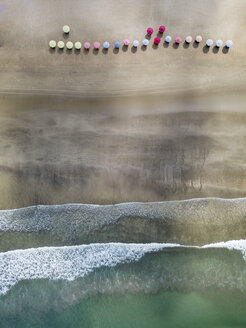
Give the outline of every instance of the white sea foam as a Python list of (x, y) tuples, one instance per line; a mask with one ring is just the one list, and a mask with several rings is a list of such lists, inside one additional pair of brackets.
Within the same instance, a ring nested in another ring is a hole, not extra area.
[(237, 241), (231, 241), (206, 245), (201, 247), (197, 246), (184, 246), (177, 244), (125, 244), (119, 243), (97, 244), (63, 247), (47, 247), (31, 249), (10, 251), (4, 253), (0, 253), (0, 295), (4, 295), (15, 285), (20, 281), (34, 279), (44, 279), (59, 280), (57, 279), (73, 280), (86, 275), (101, 267), (113, 267), (119, 264), (132, 262), (140, 260), (146, 254), (152, 252), (157, 252), (167, 248), (194, 248), (198, 249), (207, 248), (226, 248), (230, 250), (237, 250), (241, 251), (246, 261), (246, 240), (239, 240)]
[[(4, 294), (20, 281), (34, 279), (61, 279), (72, 280), (79, 277), (82, 277), (96, 269), (104, 266), (111, 267), (121, 263), (125, 263), (133, 261), (138, 261), (145, 253), (158, 251), (165, 246), (158, 244), (112, 244), (98, 244), (64, 247), (47, 247), (22, 250), (18, 250), (0, 253), (0, 295)], [(175, 245), (166, 245), (170, 247)]]

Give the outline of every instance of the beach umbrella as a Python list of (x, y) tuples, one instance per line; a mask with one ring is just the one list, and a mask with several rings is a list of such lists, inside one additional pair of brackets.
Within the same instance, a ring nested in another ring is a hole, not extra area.
[(70, 32), (70, 27), (68, 25), (64, 25), (63, 28), (63, 32), (67, 34)]
[(144, 46), (148, 46), (149, 42), (149, 40), (148, 39), (144, 39), (142, 43), (143, 43)]
[(69, 41), (66, 43), (66, 45), (67, 49), (71, 50), (73, 47), (73, 42)]
[(48, 42), (50, 43), (49, 44), (50, 48), (54, 49), (56, 46), (56, 41), (52, 40)]
[(161, 40), (159, 39), (161, 38), (157, 37), (154, 39), (154, 42), (157, 46), (159, 44)]
[(231, 40), (227, 40), (226, 43), (226, 47), (229, 48), (233, 46), (233, 42)]
[(133, 42), (133, 46), (136, 47), (140, 46), (139, 45), (139, 41), (138, 40), (134, 40)]
[(103, 47), (106, 49), (108, 49), (110, 46), (109, 42), (107, 41), (106, 40), (103, 44)]
[(217, 40), (216, 43), (216, 47), (218, 47), (218, 48), (222, 46), (223, 45), (223, 41), (221, 40)]
[(159, 32), (162, 33), (164, 33), (166, 29), (165, 26), (160, 26), (159, 28)]
[(178, 36), (178, 37), (175, 38), (175, 42), (178, 44), (180, 44), (182, 42), (182, 38)]
[(213, 40), (212, 39), (208, 39), (206, 42), (206, 45), (209, 47), (213, 45)]
[(150, 35), (152, 35), (154, 31), (153, 28), (149, 27), (147, 30), (147, 34)]
[(172, 41), (172, 37), (170, 36), (166, 36), (165, 41), (165, 42), (170, 43)]
[(84, 48), (87, 50), (91, 49), (90, 48), (90, 43), (89, 42), (85, 42), (84, 44)]
[(99, 50), (100, 46), (100, 42), (96, 41), (95, 43), (94, 41), (94, 48), (97, 50)]
[(197, 35), (195, 39), (196, 42), (199, 43), (202, 41), (202, 36), (198, 35)]
[(63, 49), (65, 45), (63, 41), (59, 41), (57, 44), (59, 49)]
[(114, 47), (118, 49), (119, 49), (121, 45), (120, 41), (116, 41), (115, 43), (114, 41)]
[(191, 36), (187, 36), (185, 40), (186, 42), (186, 43), (190, 44), (192, 41), (192, 37)]
[(77, 41), (75, 44), (75, 48), (78, 50), (80, 50), (82, 46), (81, 42)]
[(128, 39), (125, 39), (123, 42), (125, 46), (129, 46), (130, 42)]

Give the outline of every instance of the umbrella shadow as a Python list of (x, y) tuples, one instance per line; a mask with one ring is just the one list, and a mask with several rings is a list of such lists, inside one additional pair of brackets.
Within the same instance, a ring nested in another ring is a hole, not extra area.
[(99, 49), (95, 49), (94, 47), (93, 52), (93, 54), (96, 55), (100, 54), (99, 53)]
[(203, 48), (203, 53), (207, 54), (209, 52), (210, 48), (210, 46), (209, 48), (206, 44)]
[(198, 48), (200, 43), (195, 41), (193, 43), (193, 48)]
[(64, 33), (63, 31), (63, 37), (64, 39), (68, 39), (69, 37), (69, 33)]
[(57, 53), (60, 54), (64, 54), (64, 48), (62, 49), (58, 48), (58, 49)]
[(49, 48), (49, 52), (52, 54), (55, 53), (56, 49), (54, 48)]
[(89, 49), (87, 50), (88, 49), (83, 49), (83, 54), (88, 55), (90, 51)]
[(135, 54), (137, 51), (137, 47), (132, 46), (131, 48), (131, 52)]
[(150, 40), (151, 39), (151, 35), (147, 34), (145, 36), (146, 39)]
[(81, 52), (80, 49), (75, 49), (74, 51), (75, 55), (80, 55)]
[(158, 49), (158, 45), (154, 43), (153, 42), (152, 48), (154, 49)]
[(185, 41), (183, 44), (183, 48), (186, 49), (188, 49), (190, 46), (190, 44)]
[(229, 48), (225, 46), (224, 46), (222, 50), (223, 54), (228, 54), (229, 50)]
[(175, 42), (173, 44), (173, 48), (176, 49), (178, 49), (180, 44)]
[(114, 48), (113, 51), (114, 54), (118, 54), (119, 52), (119, 48)]
[(122, 47), (122, 51), (125, 52), (127, 52), (129, 48), (129, 46), (123, 45)]
[(219, 52), (219, 47), (215, 46), (213, 48), (213, 53), (216, 54)]
[(70, 50), (71, 49), (66, 49), (66, 54), (71, 55), (72, 53), (72, 49)]
[(102, 52), (105, 56), (106, 55), (108, 54), (108, 49), (107, 48), (103, 48)]
[(157, 37), (162, 38), (164, 33), (163, 33), (159, 31), (158, 30)]
[(170, 44), (168, 44), (170, 43), (165, 41), (163, 44), (164, 49), (165, 48), (168, 48)]
[(141, 49), (142, 51), (146, 51), (147, 50), (147, 46), (143, 45), (142, 44)]

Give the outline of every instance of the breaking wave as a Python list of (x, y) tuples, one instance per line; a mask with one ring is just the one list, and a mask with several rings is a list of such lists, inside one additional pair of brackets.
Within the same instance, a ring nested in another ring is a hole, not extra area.
[[(8, 251), (4, 253), (0, 253), (0, 295), (4, 295), (14, 286), (20, 281), (41, 279), (58, 280), (67, 280), (71, 281), (85, 276), (100, 268), (111, 268), (120, 265), (139, 261), (145, 254), (152, 253), (162, 253), (162, 251), (175, 250), (179, 251), (192, 250), (198, 251), (212, 249), (222, 249), (236, 250), (242, 253), (244, 260), (246, 260), (246, 240), (239, 240), (205, 245), (201, 247), (197, 246), (184, 246), (177, 244), (123, 244), (119, 243), (99, 244), (95, 244), (76, 246), (54, 247), (47, 247), (32, 249)], [(166, 271), (164, 276), (169, 278), (178, 281), (177, 277), (174, 279), (175, 265), (170, 267), (170, 260), (166, 259), (162, 265)], [(215, 273), (220, 271), (216, 263), (210, 262), (209, 267), (211, 272), (213, 266)], [(160, 264), (155, 266), (157, 276), (162, 270)], [(191, 260), (184, 254), (182, 254), (182, 261)], [(142, 285), (148, 287), (148, 280)], [(143, 270), (148, 270), (148, 265), (145, 265)], [(183, 273), (187, 276), (187, 268)], [(171, 261), (176, 261), (175, 255)], [(179, 264), (179, 271), (183, 265)], [(246, 279), (246, 265), (244, 273)], [(227, 279), (231, 275), (226, 274)], [(219, 281), (223, 281), (220, 276)], [(128, 283), (132, 279), (127, 279)], [(211, 256), (208, 260), (211, 261)], [(193, 273), (195, 278), (195, 271)], [(185, 279), (180, 277), (179, 279)]]

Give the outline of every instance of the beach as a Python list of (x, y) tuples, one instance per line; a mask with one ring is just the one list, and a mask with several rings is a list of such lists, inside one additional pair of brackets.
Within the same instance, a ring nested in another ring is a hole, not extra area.
[[(100, 1), (72, 1), (68, 9), (65, 1), (46, 1), (25, 2), (17, 0), (3, 3), (0, 9), (1, 26), (0, 45), (1, 64), (0, 101), (0, 136), (0, 176), (1, 180), (0, 209), (15, 208), (38, 204), (85, 203), (108, 204), (133, 201), (157, 201), (198, 197), (244, 197), (246, 187), (244, 142), (245, 138), (244, 124), (246, 120), (244, 111), (246, 76), (244, 57), (246, 44), (244, 34), (239, 32), (245, 25), (243, 13), (246, 7), (243, 1), (165, 1), (116, 1), (106, 0), (102, 9)], [(97, 51), (61, 51), (49, 49), (48, 43), (50, 39), (89, 42), (109, 40), (111, 48), (106, 52), (101, 49)], [(113, 41), (126, 38), (144, 40), (147, 26), (154, 26), (155, 32), (148, 47), (113, 49)], [(166, 34), (185, 37), (190, 34), (194, 37), (200, 33), (204, 38), (201, 44), (192, 43), (189, 47), (183, 42), (177, 47), (163, 43)], [(234, 47), (229, 50), (203, 47), (208, 37), (215, 39), (234, 40)], [(167, 29), (158, 48), (153, 46), (153, 38), (162, 23)], [(62, 27), (66, 23), (72, 28), (69, 36), (63, 35)]]

